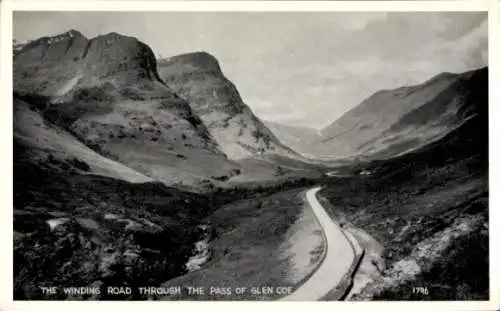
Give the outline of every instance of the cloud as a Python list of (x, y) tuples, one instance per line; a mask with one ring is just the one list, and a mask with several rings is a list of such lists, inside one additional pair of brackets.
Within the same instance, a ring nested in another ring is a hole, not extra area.
[[(268, 79), (273, 79), (272, 88), (263, 88), (261, 93), (274, 99), (276, 105), (281, 105), (280, 99), (287, 102), (293, 101), (303, 106), (302, 120), (293, 119), (293, 123), (299, 123), (316, 127), (320, 127), (334, 120), (378, 90), (395, 88), (405, 85), (418, 84), (443, 71), (454, 72), (461, 72), (487, 65), (487, 22), (485, 14), (471, 13), (391, 13), (366, 22), (363, 27), (348, 31), (344, 28), (338, 36), (323, 37), (323, 42), (315, 37), (322, 29), (315, 32), (310, 29), (305, 29), (302, 36), (294, 42), (290, 39), (284, 47), (282, 57), (278, 59), (279, 69), (272, 65), (267, 65), (268, 71), (280, 73)], [(287, 50), (304, 51), (308, 52), (294, 56), (293, 60), (285, 55)], [(293, 97), (280, 89), (294, 89)], [(252, 86), (256, 91), (259, 86)], [(259, 74), (267, 76), (264, 71)], [(266, 118), (273, 120), (272, 115)]]

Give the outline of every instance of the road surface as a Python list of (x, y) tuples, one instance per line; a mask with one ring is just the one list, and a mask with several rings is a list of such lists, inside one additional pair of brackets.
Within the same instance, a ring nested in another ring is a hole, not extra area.
[(326, 175), (329, 177), (355, 177), (355, 173), (354, 176), (351, 172), (351, 174), (339, 174), (338, 171), (331, 171), (326, 173)]
[(307, 281), (298, 288), (291, 294), (280, 299), (283, 301), (314, 301), (319, 300), (336, 287), (350, 268), (355, 259), (355, 255), (351, 245), (342, 232), (340, 228), (330, 217), (316, 198), (316, 194), (322, 187), (315, 187), (307, 192), (306, 197), (318, 220), (322, 228), (326, 238), (326, 256), (320, 266)]

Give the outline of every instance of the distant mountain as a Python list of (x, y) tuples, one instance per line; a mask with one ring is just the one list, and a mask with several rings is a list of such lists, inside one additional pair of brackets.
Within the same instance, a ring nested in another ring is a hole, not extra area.
[(264, 123), (276, 136), (281, 141), (286, 145), (290, 147), (294, 150), (308, 157), (310, 151), (308, 146), (315, 141), (319, 139), (319, 132), (315, 129), (303, 126), (295, 126), (287, 125), (276, 122), (268, 121), (264, 121)]
[(278, 138), (255, 116), (251, 110), (243, 101), (235, 85), (225, 77), (216, 58), (206, 52), (196, 52), (159, 60), (158, 67), (160, 76), (171, 89), (190, 104), (192, 109), (203, 121), (223, 152), (231, 159), (240, 159), (257, 155), (275, 154), (292, 157), (299, 157), (295, 152), (280, 142)]
[(436, 76), (422, 84), (377, 92), (321, 131), (321, 138), (316, 141), (311, 148), (316, 155), (327, 157), (377, 158), (392, 157), (421, 147), (444, 136), (465, 121), (456, 117), (464, 107), (468, 105), (467, 100), (472, 76), (488, 70), (486, 68), (459, 74), (443, 73)]
[(14, 93), (22, 100), (29, 103), (30, 107), (49, 121), (66, 130), (83, 143), (143, 174), (171, 185), (202, 186), (218, 182), (210, 177), (233, 174), (238, 165), (230, 161), (220, 149), (203, 122), (193, 111), (188, 103), (173, 92), (159, 77), (154, 54), (148, 46), (135, 38), (114, 33), (98, 36), (89, 40), (77, 31), (73, 30), (53, 37), (45, 37), (32, 41), (18, 49), (14, 56)]

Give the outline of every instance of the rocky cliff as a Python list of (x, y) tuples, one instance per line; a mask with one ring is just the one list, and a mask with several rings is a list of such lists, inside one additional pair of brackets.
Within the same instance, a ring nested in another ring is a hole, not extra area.
[(219, 63), (214, 56), (204, 52), (193, 53), (180, 55), (160, 60), (158, 65), (160, 77), (165, 81), (168, 86), (182, 98), (186, 100), (207, 126), (209, 131), (225, 154), (230, 158), (237, 159), (258, 155), (275, 154), (293, 157), (298, 156), (293, 150), (282, 144), (270, 130), (256, 117), (248, 106), (243, 101), (235, 85), (224, 76)]

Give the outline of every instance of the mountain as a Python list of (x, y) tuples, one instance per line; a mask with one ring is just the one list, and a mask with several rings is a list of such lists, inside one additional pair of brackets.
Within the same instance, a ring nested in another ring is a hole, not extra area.
[(447, 134), (458, 126), (456, 117), (464, 103), (464, 97), (467, 93), (470, 77), (478, 71), (471, 71), (460, 74), (442, 73), (419, 85), (401, 87), (396, 89), (379, 91), (365, 100), (361, 104), (349, 111), (336, 121), (322, 130), (320, 139), (316, 140), (313, 151), (317, 154), (330, 157), (337, 156), (347, 157), (384, 158), (393, 156), (416, 149)]
[[(371, 166), (377, 167), (381, 174), (384, 173), (384, 168), (388, 171), (395, 168), (402, 170), (411, 168), (414, 166), (437, 167), (471, 158), (476, 166), (470, 167), (467, 173), (478, 171), (486, 175), (488, 171), (488, 67), (462, 74), (453, 87), (455, 96), (459, 96), (460, 100), (458, 104), (453, 106), (453, 116), (446, 112), (451, 108), (443, 107), (443, 102), (431, 101), (408, 114), (397, 123), (393, 127), (416, 123), (436, 123), (436, 120), (446, 120), (449, 128), (444, 135), (429, 143), (405, 153), (386, 160), (377, 160), (372, 162)], [(378, 166), (383, 162), (387, 168)], [(427, 119), (421, 118), (422, 114), (427, 115)], [(432, 117), (425, 112), (432, 111)], [(439, 110), (443, 113), (434, 113)], [(407, 178), (407, 176), (401, 176), (401, 178)]]
[(204, 187), (219, 183), (213, 177), (234, 175), (239, 166), (226, 157), (203, 122), (186, 101), (176, 95), (159, 77), (154, 54), (148, 46), (135, 38), (112, 33), (88, 39), (77, 31), (72, 30), (52, 37), (43, 37), (25, 44), (14, 53), (14, 91), (17, 97), (28, 103), (33, 110), (86, 145), (106, 156), (126, 165), (137, 172), (170, 185)]
[(291, 148), (296, 151), (308, 157), (310, 150), (308, 145), (319, 139), (319, 132), (315, 129), (303, 126), (294, 126), (282, 124), (277, 122), (267, 121), (263, 121), (267, 128), (269, 128), (278, 139)]
[(159, 60), (158, 67), (160, 76), (171, 89), (190, 104), (193, 110), (207, 126), (208, 130), (225, 154), (231, 159), (240, 159), (257, 155), (274, 154), (291, 157), (299, 157), (293, 150), (281, 143), (271, 131), (255, 116), (251, 110), (243, 101), (235, 85), (224, 76), (219, 63), (215, 57), (205, 52), (195, 52)]
[[(429, 124), (441, 123), (445, 130), (442, 136), (424, 145), (385, 159), (380, 159), (360, 164), (353, 171), (370, 173), (343, 180), (336, 178), (327, 183), (319, 195), (329, 200), (335, 208), (336, 215), (344, 215), (344, 220), (369, 234), (384, 247), (379, 251), (369, 254), (377, 267), (387, 267), (378, 273), (375, 269), (365, 275), (373, 280), (361, 292), (355, 300), (407, 300), (416, 298), (410, 292), (411, 288), (420, 284), (434, 284), (435, 291), (430, 292), (426, 300), (480, 300), (489, 298), (489, 198), (488, 67), (455, 76), (455, 82), (434, 98), (406, 114), (393, 124), (393, 131), (410, 126), (418, 129)], [(384, 150), (384, 156), (401, 152), (397, 150)], [(448, 288), (462, 287), (459, 292), (449, 293)], [(403, 269), (409, 261), (412, 267), (411, 271)]]

